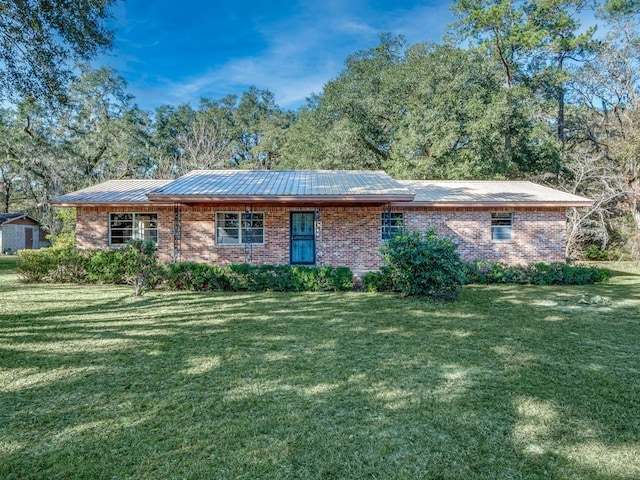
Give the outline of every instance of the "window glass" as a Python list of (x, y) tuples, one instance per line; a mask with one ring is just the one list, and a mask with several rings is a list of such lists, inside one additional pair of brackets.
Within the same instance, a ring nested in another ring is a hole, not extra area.
[(240, 243), (240, 233), (239, 222), (237, 213), (218, 212), (216, 216), (217, 232), (217, 243), (222, 245), (229, 244), (236, 244)]
[(497, 241), (507, 241), (513, 239), (513, 213), (508, 213), (500, 212), (491, 214), (491, 239)]
[(381, 225), (382, 239), (385, 240), (392, 238), (397, 235), (403, 233), (404, 217), (404, 212), (386, 212), (382, 212), (381, 217)]
[(248, 244), (260, 244), (264, 243), (264, 214), (251, 212), (242, 213), (236, 212), (216, 212), (216, 244), (221, 245)]
[(158, 236), (158, 225), (157, 214), (151, 213), (111, 213), (109, 220), (109, 245), (121, 245), (132, 239), (149, 240), (157, 244)]

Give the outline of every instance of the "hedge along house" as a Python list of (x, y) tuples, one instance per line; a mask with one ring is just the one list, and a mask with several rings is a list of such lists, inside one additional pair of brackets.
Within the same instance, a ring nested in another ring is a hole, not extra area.
[(41, 227), (40, 222), (34, 218), (24, 213), (0, 213), (0, 251), (3, 254), (12, 254), (22, 249), (36, 249), (50, 244), (44, 237), (44, 231)]
[(528, 182), (496, 181), (398, 181), (381, 171), (287, 171), (195, 170), (175, 180), (113, 180), (59, 197), (51, 202), (54, 206), (76, 207), (77, 244), (81, 248), (114, 248), (133, 238), (149, 239), (157, 243), (160, 260), (168, 261), (195, 261), (216, 263), (293, 264), (347, 266), (358, 272), (380, 268), (383, 261), (378, 251), (384, 240), (402, 231), (424, 230), (433, 227), (459, 244), (459, 251), (465, 260), (493, 260), (511, 264), (535, 261), (563, 261), (565, 257), (566, 208), (591, 205), (590, 200)]

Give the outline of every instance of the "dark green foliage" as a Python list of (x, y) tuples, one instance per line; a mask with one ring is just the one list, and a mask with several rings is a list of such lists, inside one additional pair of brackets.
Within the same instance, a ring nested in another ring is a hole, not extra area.
[(18, 278), (24, 282), (67, 283), (81, 283), (86, 281), (85, 258), (82, 252), (72, 247), (64, 248), (48, 248), (36, 250), (20, 250), (17, 254), (18, 258), (17, 267)]
[(509, 266), (497, 262), (481, 261), (465, 263), (467, 283), (474, 284), (524, 284), (547, 285), (584, 285), (607, 281), (611, 275), (611, 271), (601, 268), (569, 265), (565, 263), (532, 263), (527, 265)]
[(368, 292), (389, 292), (393, 291), (393, 282), (391, 276), (391, 270), (387, 267), (383, 266), (379, 271), (370, 271), (365, 273), (362, 278), (363, 289)]
[(336, 267), (326, 266), (318, 267), (295, 265), (262, 265), (258, 266), (245, 264), (235, 264), (228, 267), (226, 271), (229, 282), (229, 289), (236, 291), (247, 290), (254, 291), (345, 291), (353, 288), (353, 275), (350, 269), (346, 267)]
[(155, 245), (140, 241), (131, 241), (125, 248), (107, 251), (97, 250), (80, 250), (70, 247), (20, 251), (17, 270), (20, 280), (24, 282), (64, 283), (132, 284), (139, 294), (146, 288), (161, 286), (171, 290), (210, 291), (276, 291), (280, 292), (319, 291), (345, 291), (353, 289), (353, 274), (349, 268), (325, 266), (320, 267), (281, 265), (265, 265), (233, 264), (228, 267), (192, 262), (184, 262), (172, 264), (157, 264), (155, 258)]
[(0, 44), (0, 96), (7, 98), (25, 97), (43, 99), (52, 102), (64, 100), (65, 88), (73, 75), (71, 68), (75, 62), (92, 59), (100, 52), (110, 47), (112, 43), (112, 32), (105, 23), (110, 16), (109, 7), (114, 4), (114, 0), (29, 0), (17, 2), (3, 2), (0, 11), (0, 30), (3, 40)]
[(18, 278), (24, 282), (120, 284), (130, 284), (134, 286), (136, 295), (140, 295), (144, 289), (152, 287), (159, 283), (159, 268), (155, 257), (156, 247), (153, 243), (135, 240), (129, 242), (124, 248), (106, 251), (100, 250), (81, 250), (68, 246), (61, 248), (47, 248), (36, 250), (22, 250), (18, 252), (18, 261), (17, 268)]
[(139, 296), (147, 289), (156, 283), (158, 266), (156, 257), (157, 247), (153, 242), (141, 240), (129, 240), (123, 250), (122, 257), (122, 262), (125, 282), (135, 287), (134, 295)]
[(448, 239), (439, 237), (434, 229), (429, 229), (423, 234), (416, 232), (396, 236), (385, 243), (381, 250), (394, 290), (406, 295), (424, 295), (437, 300), (453, 301), (458, 298), (461, 288), (465, 281), (464, 266), (457, 252), (457, 245)]
[(618, 249), (620, 248), (611, 247), (605, 250), (596, 245), (591, 245), (587, 247), (583, 254), (585, 260), (596, 261), (614, 261), (622, 259), (628, 257), (628, 255)]
[(171, 290), (212, 291), (219, 291), (230, 290), (230, 282), (225, 270), (215, 265), (192, 262), (182, 262), (173, 264), (166, 264), (163, 272), (164, 286)]
[(97, 250), (93, 250), (83, 251), (83, 264), (86, 274), (86, 281), (90, 283), (107, 284), (115, 284), (124, 283), (123, 251), (118, 249), (109, 251)]

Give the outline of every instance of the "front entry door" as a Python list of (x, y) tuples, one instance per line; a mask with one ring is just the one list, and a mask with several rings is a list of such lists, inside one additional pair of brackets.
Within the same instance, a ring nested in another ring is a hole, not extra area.
[(298, 264), (315, 265), (315, 247), (314, 224), (315, 216), (314, 212), (292, 212), (290, 226), (290, 264)]

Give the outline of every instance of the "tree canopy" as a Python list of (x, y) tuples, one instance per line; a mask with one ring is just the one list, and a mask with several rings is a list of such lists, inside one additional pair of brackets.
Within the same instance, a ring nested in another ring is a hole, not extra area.
[(108, 8), (117, 0), (25, 0), (21, 1), (3, 0), (0, 4), (0, 92), (0, 98), (13, 100), (30, 97), (41, 100), (54, 101), (63, 100), (76, 62), (89, 60), (98, 52), (111, 46), (113, 35), (111, 31), (104, 26), (109, 14)]

